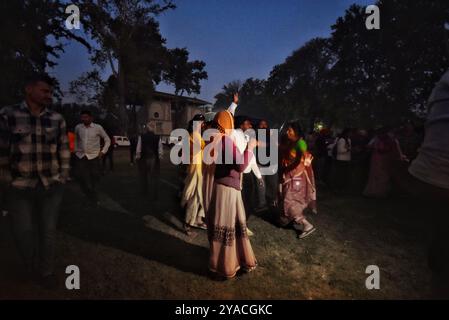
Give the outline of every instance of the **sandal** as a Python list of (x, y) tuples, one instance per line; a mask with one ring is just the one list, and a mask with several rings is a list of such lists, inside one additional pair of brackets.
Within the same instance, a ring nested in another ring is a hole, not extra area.
[(202, 223), (198, 225), (197, 228), (204, 230), (207, 230), (207, 225), (204, 223)]
[(316, 229), (314, 226), (313, 228), (307, 231), (302, 232), (298, 237), (300, 239), (304, 239), (310, 235), (317, 230)]

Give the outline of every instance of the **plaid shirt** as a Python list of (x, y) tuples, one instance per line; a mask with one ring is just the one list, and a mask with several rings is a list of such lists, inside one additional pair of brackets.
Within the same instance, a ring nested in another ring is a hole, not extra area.
[(12, 179), (11, 183), (13, 187), (23, 189), (36, 187), (40, 180), (46, 188), (55, 183), (60, 182), (67, 177), (70, 167), (70, 153), (68, 143), (68, 138), (66, 132), (66, 124), (62, 115), (48, 109), (44, 109), (38, 118), (31, 114), (25, 102), (18, 105), (7, 107), (0, 109), (0, 168), (9, 170)]

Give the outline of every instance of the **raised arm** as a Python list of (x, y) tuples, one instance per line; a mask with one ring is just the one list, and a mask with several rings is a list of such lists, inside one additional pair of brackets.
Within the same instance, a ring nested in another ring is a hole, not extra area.
[(234, 117), (235, 113), (235, 112), (238, 106), (239, 98), (239, 94), (237, 93), (236, 92), (233, 96), (233, 101), (229, 107), (228, 110)]

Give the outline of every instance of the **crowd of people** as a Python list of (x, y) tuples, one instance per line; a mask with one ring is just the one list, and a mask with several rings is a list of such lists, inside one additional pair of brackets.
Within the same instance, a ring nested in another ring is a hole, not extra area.
[[(209, 270), (218, 278), (227, 279), (235, 277), (239, 272), (250, 272), (256, 268), (257, 263), (249, 238), (255, 234), (248, 227), (248, 221), (251, 215), (262, 211), (281, 212), (275, 217), (278, 224), (285, 227), (292, 226), (298, 233), (298, 238), (303, 239), (312, 234), (317, 229), (307, 220), (308, 209), (316, 214), (316, 186), (312, 164), (313, 156), (307, 149), (302, 130), (297, 122), (289, 123), (285, 134), (280, 141), (271, 139), (272, 132), (267, 120), (260, 120), (256, 123), (246, 116), (234, 117), (238, 104), (238, 94), (235, 93), (232, 105), (225, 111), (218, 112), (212, 121), (206, 122), (203, 115), (196, 115), (189, 124), (190, 144), (190, 163), (187, 167), (181, 195), (181, 204), (185, 210), (184, 226), (187, 234), (191, 234), (191, 228), (207, 229), (210, 246)], [(261, 159), (262, 154), (266, 157), (271, 151), (271, 143), (279, 144), (275, 148), (282, 160), (271, 170), (260, 170), (269, 165)], [(215, 134), (208, 140), (203, 140), (203, 133), (210, 128), (216, 129)], [(213, 152), (205, 154), (206, 147), (210, 144), (216, 144), (219, 148), (208, 148)], [(196, 142), (200, 147), (194, 152), (194, 146)], [(226, 155), (232, 155), (232, 159), (225, 159)], [(258, 135), (265, 132), (263, 139)], [(205, 161), (206, 157), (213, 161)]]
[[(449, 76), (448, 72), (435, 89), (430, 101), (431, 109), (425, 133), (408, 122), (397, 128), (383, 127), (375, 130), (345, 129), (335, 136), (329, 128), (305, 134), (299, 123), (294, 121), (287, 123), (281, 131), (279, 139), (273, 139), (268, 121), (234, 116), (240, 99), (237, 92), (229, 109), (216, 113), (213, 121), (207, 121), (203, 115), (197, 114), (189, 124), (190, 165), (185, 166), (180, 204), (185, 211), (184, 226), (186, 234), (192, 234), (192, 228), (206, 229), (210, 246), (209, 269), (215, 277), (222, 279), (234, 278), (239, 272), (251, 272), (257, 267), (257, 260), (249, 238), (257, 235), (247, 227), (251, 215), (263, 211), (270, 212), (279, 226), (290, 227), (296, 231), (299, 239), (305, 239), (317, 229), (309, 215), (317, 213), (317, 188), (328, 188), (339, 194), (348, 194), (361, 191), (365, 197), (385, 198), (400, 187), (411, 193), (418, 191), (424, 200), (437, 202), (441, 207), (433, 215), (436, 231), (429, 258), (433, 270), (449, 284), (449, 254), (447, 248), (447, 233), (441, 228), (447, 224), (449, 177), (449, 115), (447, 106), (449, 99)], [(50, 286), (55, 282), (54, 268), (56, 227), (65, 183), (70, 177), (70, 167), (90, 205), (99, 206), (97, 187), (103, 159), (114, 149), (110, 138), (101, 126), (93, 122), (92, 114), (88, 111), (81, 112), (80, 123), (68, 135), (64, 117), (48, 108), (52, 100), (52, 80), (45, 76), (37, 76), (26, 82), (24, 103), (0, 109), (0, 171), (3, 185), (8, 185), (7, 199), (3, 199), (10, 214), (15, 237), (27, 269), (30, 273), (37, 270), (43, 283)], [(160, 164), (163, 154), (161, 138), (156, 132), (154, 123), (149, 122), (142, 133), (133, 138), (130, 150), (131, 164), (137, 161), (142, 195), (147, 195), (149, 191), (153, 200), (158, 198)], [(274, 169), (262, 159), (276, 149), (279, 161)], [(214, 134), (209, 140), (203, 140), (203, 133), (208, 129), (215, 129)], [(205, 148), (211, 144), (216, 148)]]
[(410, 121), (396, 127), (382, 127), (370, 130), (349, 128), (342, 130), (340, 134), (333, 135), (331, 130), (325, 129), (310, 133), (305, 139), (310, 152), (315, 156), (314, 169), (316, 173), (318, 184), (329, 188), (338, 194), (355, 194), (360, 193), (367, 197), (384, 198), (390, 195), (395, 189), (394, 167), (399, 164), (406, 167), (416, 158), (424, 137), (422, 127), (413, 125)]

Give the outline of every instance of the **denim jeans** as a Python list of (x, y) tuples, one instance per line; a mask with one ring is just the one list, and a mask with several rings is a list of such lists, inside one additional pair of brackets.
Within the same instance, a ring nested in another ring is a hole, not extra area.
[(97, 185), (101, 175), (101, 159), (97, 158), (89, 160), (85, 157), (81, 159), (77, 158), (76, 162), (76, 166), (77, 178), (79, 180), (80, 186), (83, 192), (89, 200), (90, 202), (95, 203), (98, 201)]
[(46, 189), (40, 183), (36, 188), (23, 190), (12, 188), (9, 193), (9, 197), (8, 202), (13, 231), (18, 247), (28, 272), (37, 269), (41, 276), (47, 276), (53, 274), (54, 268), (56, 237), (56, 230), (60, 207), (63, 195), (63, 184), (55, 184)]

